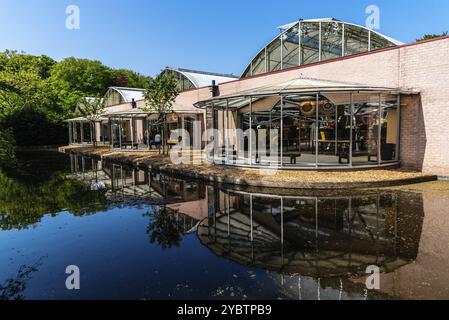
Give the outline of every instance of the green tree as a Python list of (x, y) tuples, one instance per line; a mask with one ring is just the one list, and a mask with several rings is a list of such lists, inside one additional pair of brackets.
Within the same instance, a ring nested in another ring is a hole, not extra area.
[(90, 125), (92, 129), (93, 135), (93, 146), (96, 147), (96, 123), (99, 121), (106, 111), (106, 107), (103, 99), (99, 97), (83, 97), (78, 104), (78, 111), (81, 116), (86, 118)]
[(15, 153), (15, 140), (11, 129), (0, 129), (0, 165), (3, 166), (9, 167), (14, 165), (16, 160)]
[(166, 149), (168, 136), (167, 129), (167, 115), (173, 112), (173, 105), (178, 95), (177, 82), (176, 78), (170, 74), (160, 74), (155, 78), (149, 80), (145, 90), (144, 95), (146, 102), (144, 110), (146, 111), (155, 113), (159, 115), (162, 121), (163, 127), (162, 131), (163, 151), (164, 155)]
[(121, 87), (140, 88), (145, 88), (145, 87), (149, 80), (149, 77), (144, 76), (140, 74), (129, 70), (123, 69), (112, 70), (114, 85), (115, 86)]
[(37, 56), (7, 50), (0, 53), (0, 128), (11, 128), (17, 145), (53, 145), (67, 143), (68, 137), (67, 125), (64, 120), (75, 117), (78, 103), (82, 97), (99, 97), (104, 95), (110, 86), (123, 86), (143, 88), (150, 79), (136, 72), (124, 69), (115, 70), (104, 65), (99, 61), (94, 61), (86, 59), (79, 59), (71, 57), (58, 62), (45, 55)]
[(422, 41), (428, 40), (440, 37), (447, 36), (448, 36), (448, 32), (447, 31), (440, 34), (427, 34), (416, 40), (417, 42)]
[(75, 112), (78, 103), (83, 97), (90, 96), (103, 96), (107, 90), (113, 83), (112, 78), (111, 69), (104, 65), (98, 61), (93, 61), (85, 59), (78, 59), (71, 57), (63, 60), (55, 65), (51, 70), (51, 75), (49, 79), (50, 85), (58, 99), (59, 103), (64, 109), (62, 113), (71, 118)]
[(2, 115), (9, 114), (24, 107), (31, 106), (34, 108), (43, 108), (52, 104), (53, 100), (49, 88), (45, 82), (49, 75), (49, 71), (56, 62), (45, 56), (38, 57), (24, 54), (18, 54), (13, 51), (0, 52), (0, 107)]

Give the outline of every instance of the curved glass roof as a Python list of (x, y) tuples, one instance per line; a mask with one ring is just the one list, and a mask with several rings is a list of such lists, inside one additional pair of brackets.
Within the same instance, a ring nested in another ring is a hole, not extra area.
[(332, 18), (325, 18), (323, 19), (302, 20), (279, 27), (282, 33), (272, 41), (258, 53), (248, 66), (242, 76), (243, 78), (286, 69), (309, 64), (381, 49), (400, 45), (403, 43), (362, 26), (337, 20)]
[(231, 75), (199, 71), (177, 68), (166, 67), (161, 73), (170, 74), (174, 75), (178, 82), (178, 90), (182, 91), (209, 86), (211, 85), (213, 80), (218, 84), (231, 81), (238, 79), (238, 77)]
[(134, 101), (139, 101), (144, 99), (144, 89), (133, 88), (117, 87), (110, 87), (106, 93), (104, 97), (106, 106), (112, 106), (121, 104), (126, 103), (131, 103), (134, 98)]

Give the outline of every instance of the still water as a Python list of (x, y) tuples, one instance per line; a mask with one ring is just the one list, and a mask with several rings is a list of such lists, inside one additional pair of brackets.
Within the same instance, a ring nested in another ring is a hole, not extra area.
[[(449, 276), (449, 256), (446, 252), (449, 241), (449, 193), (441, 194), (399, 190), (377, 190), (341, 192), (271, 191), (209, 184), (80, 157), (49, 152), (21, 154), (18, 169), (0, 171), (0, 299), (313, 299), (384, 299), (449, 298)], [(81, 289), (73, 292), (66, 289), (66, 268), (69, 264), (78, 266), (81, 273)], [(382, 272), (379, 290), (366, 290), (367, 266), (376, 265)]]

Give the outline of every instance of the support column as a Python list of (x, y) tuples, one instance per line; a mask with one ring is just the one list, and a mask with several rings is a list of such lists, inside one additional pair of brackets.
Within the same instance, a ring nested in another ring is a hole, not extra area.
[(134, 141), (134, 119), (131, 115), (130, 121), (131, 137), (131, 149), (133, 149)]
[(77, 130), (77, 124), (78, 123), (74, 122), (72, 124), (73, 135), (72, 133), (73, 138), (73, 142), (76, 144), (78, 139)]
[(377, 140), (378, 138), (377, 145), (378, 143), (377, 148), (378, 155), (377, 159), (378, 161), (378, 165), (380, 166), (382, 161), (381, 156), (381, 145), (382, 125), (382, 96), (379, 92), (379, 98), (378, 117), (378, 125)]
[(315, 165), (317, 169), (318, 167), (318, 163), (319, 157), (318, 159), (319, 147), (319, 104), (319, 99), (320, 93), (317, 93), (316, 96), (316, 117), (315, 122), (316, 120), (315, 127), (315, 158), (316, 162)]
[(111, 119), (110, 118), (108, 122), (109, 124), (109, 129), (110, 139), (111, 147), (113, 150), (114, 146), (114, 141), (113, 124), (113, 120)]
[(120, 117), (118, 123), (119, 139), (119, 148), (122, 149), (122, 120)]
[[(354, 123), (354, 104), (353, 93), (351, 93), (350, 96), (350, 117), (351, 115), (350, 122), (350, 137), (349, 156), (349, 166), (352, 167), (353, 165), (353, 146), (354, 136), (353, 138), (354, 130), (353, 131)], [(356, 142), (356, 146), (357, 144), (359, 142)]]
[(83, 122), (80, 122), (80, 127), (81, 131), (80, 132), (81, 140), (81, 144), (83, 144), (84, 140), (84, 132), (83, 128), (84, 130), (83, 125), (84, 125)]
[(72, 132), (73, 134), (72, 127), (72, 123), (70, 122), (68, 122), (69, 139), (69, 145), (73, 143), (72, 140)]
[(249, 144), (248, 149), (250, 162), (250, 166), (252, 166), (253, 162), (252, 156), (253, 158), (252, 141), (252, 136), (252, 115), (253, 111), (252, 104), (252, 97), (250, 97), (250, 109), (249, 128), (249, 138), (248, 140)]
[(281, 96), (281, 110), (280, 129), (280, 141), (281, 139), (280, 148), (280, 165), (281, 169), (283, 167), (283, 163), (284, 137), (283, 133), (284, 125), (284, 98), (285, 97)]

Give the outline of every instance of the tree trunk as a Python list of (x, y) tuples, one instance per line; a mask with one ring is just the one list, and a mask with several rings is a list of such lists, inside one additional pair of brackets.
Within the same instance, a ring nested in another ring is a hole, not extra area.
[(92, 124), (92, 132), (93, 138), (92, 136), (93, 147), (95, 148), (97, 147), (96, 134), (96, 124), (95, 120)]

